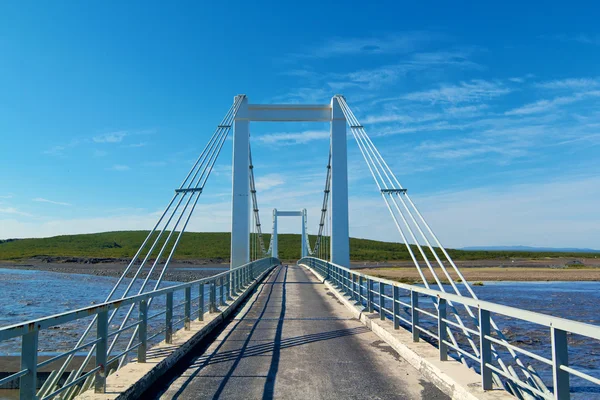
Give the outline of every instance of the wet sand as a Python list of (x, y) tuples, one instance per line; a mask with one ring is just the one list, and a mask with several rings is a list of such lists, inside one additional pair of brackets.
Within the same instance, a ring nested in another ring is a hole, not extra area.
[[(468, 282), (503, 281), (600, 281), (600, 268), (571, 269), (563, 268), (551, 268), (539, 267), (535, 268), (527, 267), (510, 267), (506, 268), (492, 267), (459, 267), (462, 274)], [(394, 280), (405, 283), (417, 283), (421, 282), (421, 278), (416, 268), (400, 267), (402, 268), (376, 268), (358, 269), (357, 271), (383, 278)], [(437, 276), (444, 282), (448, 282), (448, 279), (442, 270), (438, 268), (435, 271)], [(434, 283), (433, 275), (428, 271), (424, 273), (428, 281)], [(452, 278), (456, 281), (459, 276), (453, 271), (449, 271)]]
[[(454, 262), (468, 282), (496, 281), (600, 281), (600, 257), (598, 258), (556, 258), (534, 259), (495, 259), (458, 261)], [(393, 261), (377, 263), (371, 262), (352, 263), (353, 268), (364, 273), (406, 283), (416, 283), (421, 282), (421, 277), (411, 261)], [(435, 282), (425, 263), (419, 260), (429, 282)], [(449, 281), (440, 267), (433, 269), (442, 281)], [(457, 280), (458, 276), (453, 270), (452, 266), (447, 263), (443, 263), (453, 279)], [(432, 267), (436, 261), (431, 261)]]

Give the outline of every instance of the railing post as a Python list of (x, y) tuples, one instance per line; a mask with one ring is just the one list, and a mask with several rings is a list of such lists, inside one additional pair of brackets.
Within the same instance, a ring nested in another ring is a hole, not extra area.
[(172, 343), (172, 337), (173, 329), (172, 325), (173, 307), (173, 292), (166, 293), (166, 303), (165, 326), (165, 343), (170, 344)]
[(367, 278), (367, 306), (368, 312), (372, 313), (374, 311), (373, 302), (373, 281), (369, 278)]
[(225, 300), (224, 285), (224, 278), (222, 275), (219, 279), (219, 285), (220, 289), (219, 296), (219, 302), (221, 306), (225, 306), (226, 304)]
[(229, 272), (226, 276), (225, 281), (225, 286), (226, 300), (230, 300), (232, 299), (231, 294), (231, 275)]
[(350, 273), (347, 271), (343, 271), (344, 281), (345, 292), (348, 294), (349, 291), (350, 293), (351, 296), (352, 294), (352, 289), (350, 279)]
[(419, 314), (417, 310), (419, 303), (418, 296), (418, 292), (412, 291), (411, 289), (411, 328), (412, 332), (413, 342), (419, 342), (419, 331), (417, 327), (419, 323)]
[(364, 280), (362, 275), (359, 275), (358, 280), (358, 300), (360, 305), (362, 306), (363, 304), (363, 290)]
[(95, 393), (105, 393), (106, 389), (106, 376), (108, 371), (107, 360), (108, 336), (108, 311), (103, 311), (97, 314), (97, 340), (99, 340), (96, 344), (96, 351), (95, 358), (96, 366), (100, 368), (95, 374)]
[(560, 368), (562, 366), (568, 366), (568, 354), (567, 331), (562, 330), (551, 327), (552, 350), (553, 372), (554, 394), (554, 398), (558, 400), (566, 400), (570, 399), (570, 381), (569, 372), (565, 371)]
[(441, 361), (447, 361), (448, 345), (443, 342), (447, 340), (447, 324), (445, 320), (447, 317), (447, 303), (446, 299), (440, 298), (438, 300), (438, 327), (439, 349), (439, 356)]
[(184, 329), (186, 330), (190, 330), (191, 326), (191, 287), (186, 287), (184, 290)]
[(210, 287), (209, 292), (210, 290), (209, 297), (209, 312), (213, 313), (217, 312), (216, 297), (216, 281), (214, 278), (210, 283)]
[(491, 341), (485, 337), (491, 335), (490, 312), (479, 307), (480, 342), (480, 367), (482, 383), (482, 390), (492, 390), (492, 370), (487, 365), (491, 363), (492, 358)]
[(384, 284), (383, 282), (379, 282), (379, 294), (380, 320), (385, 320), (384, 301), (384, 296), (383, 298), (384, 292)]
[(236, 272), (234, 271), (229, 273), (231, 283), (230, 292), (231, 290), (231, 295), (232, 297), (237, 296), (237, 287)]
[(140, 344), (137, 351), (137, 359), (138, 363), (146, 363), (147, 343), (147, 300), (142, 300), (139, 304), (139, 319), (140, 323), (138, 332)]
[(19, 391), (21, 400), (35, 399), (36, 397), (37, 364), (38, 344), (38, 330), (35, 330), (22, 336), (21, 365), (21, 369), (27, 369), (28, 373), (20, 378), (20, 389)]
[(204, 320), (203, 316), (204, 314), (205, 298), (205, 284), (203, 281), (199, 286), (199, 297), (198, 314), (198, 318), (199, 322)]
[(399, 329), (400, 321), (399, 316), (400, 312), (399, 295), (399, 287), (395, 286), (393, 286), (393, 323), (394, 329)]

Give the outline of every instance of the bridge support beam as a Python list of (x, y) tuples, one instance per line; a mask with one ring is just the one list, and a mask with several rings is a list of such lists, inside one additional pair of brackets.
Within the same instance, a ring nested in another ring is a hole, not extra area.
[(333, 97), (331, 101), (331, 188), (331, 240), (330, 244), (331, 258), (331, 262), (345, 267), (350, 268), (349, 245), (348, 191), (347, 170), (347, 153), (346, 120), (343, 112), (336, 97)]
[(232, 215), (231, 238), (231, 255), (230, 268), (234, 268), (250, 262), (250, 245), (249, 241), (250, 229), (250, 203), (249, 164), (249, 129), (248, 102), (247, 98), (244, 98), (239, 108), (234, 122), (233, 137), (232, 174), (233, 178), (232, 191)]
[(278, 237), (277, 216), (277, 209), (273, 209), (273, 229), (272, 248), (271, 257), (278, 258)]
[(302, 242), (301, 253), (301, 257), (307, 257), (308, 255), (307, 238), (306, 226), (307, 222), (307, 210), (303, 208), (302, 213), (302, 231), (301, 238)]

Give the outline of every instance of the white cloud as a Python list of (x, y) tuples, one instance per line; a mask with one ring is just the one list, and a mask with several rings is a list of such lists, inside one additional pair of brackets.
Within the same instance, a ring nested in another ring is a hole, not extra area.
[(147, 143), (145, 142), (141, 142), (139, 143), (130, 144), (128, 145), (122, 147), (131, 148), (139, 148), (147, 146)]
[(116, 131), (95, 136), (92, 140), (96, 143), (120, 143), (129, 133), (126, 131)]
[(407, 59), (395, 64), (387, 65), (369, 69), (363, 69), (352, 72), (340, 74), (332, 74), (329, 79), (328, 85), (335, 90), (342, 90), (350, 87), (354, 87), (371, 90), (378, 89), (394, 83), (403, 77), (416, 72), (421, 72), (444, 71), (451, 67), (462, 70), (467, 69), (477, 69), (481, 68), (479, 65), (469, 60), (469, 53), (460, 51), (438, 51), (440, 52), (420, 53), (411, 55)]
[(589, 34), (585, 33), (581, 33), (577, 34), (566, 34), (544, 35), (540, 37), (550, 39), (557, 40), (563, 42), (575, 42), (585, 44), (596, 45), (600, 45), (600, 35)]
[(285, 184), (284, 177), (280, 174), (275, 173), (269, 174), (256, 178), (255, 182), (256, 190), (259, 191), (265, 191), (278, 186)]
[(3, 208), (0, 208), (0, 214), (9, 214), (18, 215), (22, 216), (31, 217), (32, 215), (28, 213), (20, 211), (17, 209), (13, 207), (7, 207)]
[(44, 154), (53, 155), (62, 155), (65, 149), (66, 149), (65, 146), (64, 146), (56, 145), (58, 146), (54, 146), (49, 149), (48, 149), (43, 152)]
[(587, 98), (596, 97), (600, 97), (600, 91), (588, 91), (586, 92), (582, 92), (569, 96), (561, 96), (548, 100), (546, 99), (537, 101), (505, 112), (505, 115), (526, 115), (550, 111), (564, 105), (567, 105)]
[(51, 204), (55, 205), (66, 206), (72, 206), (72, 204), (70, 203), (64, 202), (60, 202), (47, 199), (43, 198), (35, 198), (31, 200), (35, 202), (42, 202)]
[(308, 52), (300, 54), (291, 54), (292, 58), (326, 58), (339, 56), (360, 55), (397, 54), (402, 54), (409, 53), (422, 48), (429, 43), (442, 41), (448, 38), (444, 35), (436, 32), (418, 31), (411, 31), (381, 37), (359, 38), (334, 38), (327, 40), (320, 46), (314, 48)]
[(568, 78), (566, 79), (549, 81), (545, 82), (536, 83), (535, 86), (546, 89), (588, 89), (600, 86), (600, 79), (594, 78)]
[(457, 85), (444, 85), (437, 89), (410, 93), (402, 97), (406, 100), (434, 103), (453, 103), (476, 102), (496, 97), (510, 93), (513, 90), (499, 83), (480, 80), (472, 80), (468, 82), (462, 82)]
[(596, 240), (600, 218), (596, 200), (600, 195), (600, 178), (573, 177), (559, 181), (542, 183), (536, 182), (476, 189), (447, 193), (441, 193), (421, 198), (416, 201), (433, 227), (448, 246), (459, 247), (470, 245), (524, 245), (558, 247), (599, 247)]
[(110, 168), (110, 170), (117, 171), (127, 171), (131, 169), (128, 165), (124, 165), (116, 164)]
[(304, 144), (316, 140), (321, 140), (328, 139), (331, 133), (327, 131), (316, 131), (310, 130), (302, 132), (294, 133), (280, 133), (266, 134), (256, 137), (257, 140), (263, 143), (268, 144), (279, 144), (283, 145), (300, 144)]
[(4, 195), (0, 195), (0, 198), (3, 199), (9, 199), (14, 197), (15, 196), (11, 193)]

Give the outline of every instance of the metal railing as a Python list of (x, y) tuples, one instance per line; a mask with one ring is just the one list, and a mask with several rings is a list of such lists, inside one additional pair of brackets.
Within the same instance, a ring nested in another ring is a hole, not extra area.
[[(422, 338), (438, 347), (440, 361), (447, 361), (450, 354), (462, 359), (466, 358), (472, 361), (471, 367), (481, 375), (481, 386), (483, 390), (491, 390), (497, 377), (519, 387), (535, 398), (566, 400), (571, 398), (571, 380), (572, 376), (600, 386), (600, 379), (584, 372), (585, 368), (575, 368), (569, 365), (569, 347), (568, 338), (579, 335), (586, 339), (600, 340), (600, 326), (593, 325), (448, 293), (400, 283), (368, 275), (313, 257), (305, 257), (297, 262), (313, 269), (342, 292), (370, 312), (377, 312), (382, 320), (391, 319), (395, 330), (403, 327), (412, 332), (412, 341), (417, 342)], [(547, 335), (550, 343), (547, 349), (527, 350), (494, 333), (490, 323), (492, 314), (524, 323), (549, 328)], [(494, 361), (493, 345), (514, 351), (540, 365), (551, 368), (548, 378), (553, 383), (547, 392), (539, 390), (540, 385), (533, 385), (526, 377), (522, 378), (505, 373)], [(454, 303), (473, 308), (477, 317), (471, 326), (457, 324), (457, 312)], [(466, 338), (479, 337), (477, 355), (464, 341), (449, 339), (450, 333), (461, 334)], [(544, 350), (550, 351), (550, 356), (544, 356)], [(510, 390), (511, 385), (503, 385)]]
[[(172, 343), (174, 329), (181, 323), (185, 330), (189, 330), (191, 321), (195, 319), (202, 321), (206, 312), (214, 313), (220, 312), (219, 307), (227, 307), (227, 302), (234, 299), (245, 292), (251, 283), (261, 278), (280, 262), (275, 258), (264, 258), (206, 278), (100, 304), (0, 328), (0, 342), (21, 337), (21, 370), (0, 380), (0, 386), (20, 378), (19, 393), (20, 399), (49, 399), (61, 394), (62, 399), (71, 398), (93, 386), (96, 393), (104, 393), (106, 389), (106, 377), (117, 369), (121, 360), (135, 350), (134, 355), (139, 363), (146, 363), (148, 344), (152, 339), (163, 336), (166, 343)], [(82, 345), (38, 363), (38, 339), (41, 331), (74, 321), (96, 316), (96, 337)], [(71, 379), (63, 386), (46, 387), (48, 382), (54, 382), (52, 374), (37, 391), (37, 369), (95, 345), (95, 366), (80, 376)], [(126, 305), (138, 305), (138, 320), (122, 328), (111, 331), (108, 321), (110, 311), (118, 309)], [(136, 328), (137, 338), (119, 353), (111, 356), (108, 351), (109, 338)], [(149, 315), (148, 306), (152, 299), (165, 297), (164, 309)], [(149, 321), (160, 316), (164, 317), (164, 324), (160, 324), (157, 332), (149, 333)], [(174, 305), (174, 294), (183, 292), (183, 301)], [(183, 307), (182, 319), (174, 320), (174, 311)], [(194, 287), (198, 292), (197, 297), (191, 297)], [(192, 312), (192, 304), (196, 304), (196, 309)]]

